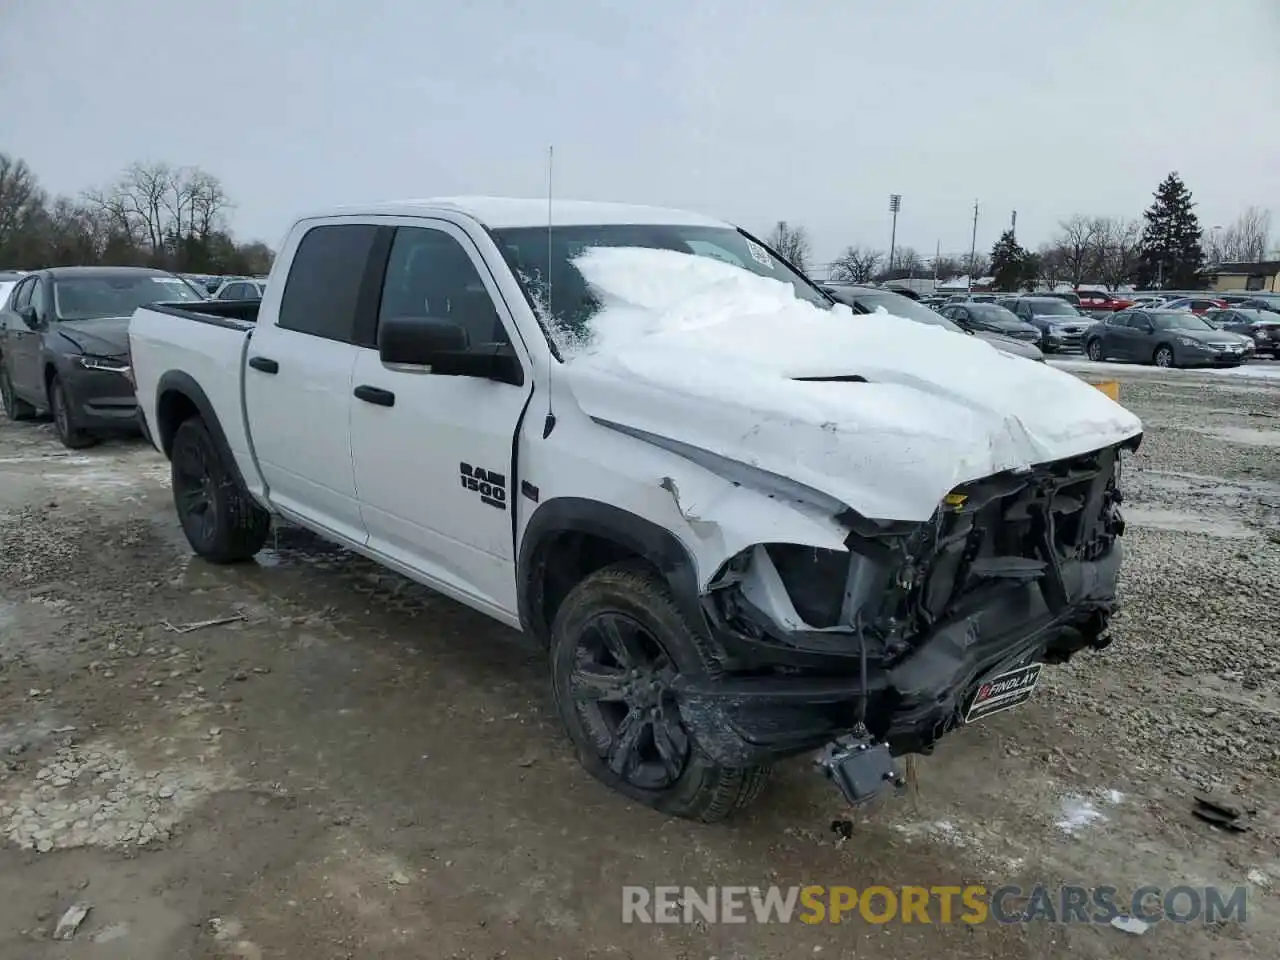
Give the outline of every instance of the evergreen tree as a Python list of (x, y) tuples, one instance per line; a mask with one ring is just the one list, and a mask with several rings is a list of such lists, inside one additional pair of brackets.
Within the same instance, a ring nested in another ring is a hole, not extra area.
[(1144, 212), (1145, 224), (1137, 272), (1139, 286), (1175, 289), (1195, 288), (1200, 282), (1199, 272), (1205, 260), (1201, 242), (1201, 230), (1190, 191), (1175, 171), (1168, 175), (1155, 192), (1153, 204)]
[(1012, 230), (1005, 230), (991, 250), (991, 269), (994, 279), (993, 288), (998, 291), (1009, 292), (1017, 292), (1023, 285), (1026, 270), (1027, 252), (1017, 241)]

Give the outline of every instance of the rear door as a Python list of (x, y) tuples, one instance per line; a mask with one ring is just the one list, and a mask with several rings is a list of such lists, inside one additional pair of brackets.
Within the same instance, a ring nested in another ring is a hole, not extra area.
[(1131, 335), (1128, 325), (1130, 317), (1134, 315), (1125, 311), (1105, 318), (1100, 323), (1103, 346), (1104, 356), (1122, 359), (1127, 359), (1132, 349), (1129, 339)]
[(513, 346), (526, 372), (521, 386), (475, 377), (432, 374), (428, 368), (392, 369), (382, 363), (374, 341), (358, 349), (351, 395), (352, 452), (363, 520), (369, 534), (369, 546), (429, 578), (434, 585), (511, 623), (518, 622), (515, 588), (513, 440), (534, 381), (529, 358), (495, 280), (470, 237), (460, 228), (441, 219), (398, 220), (386, 265), (378, 318), (427, 317), (452, 321), (466, 330), (471, 350), (489, 353), (499, 344)]
[(358, 505), (351, 456), (350, 401), (358, 330), (368, 328), (376, 311), (377, 290), (365, 282), (379, 227), (340, 219), (313, 221), (289, 240), (294, 247), (287, 279), (264, 298), (259, 324), (249, 340), (244, 392), (252, 442), (272, 504), (361, 545), (367, 540)]

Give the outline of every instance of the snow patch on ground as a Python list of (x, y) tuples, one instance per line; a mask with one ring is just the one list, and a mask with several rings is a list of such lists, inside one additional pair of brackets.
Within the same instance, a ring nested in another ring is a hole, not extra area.
[(922, 840), (942, 844), (963, 850), (1001, 869), (1016, 870), (1025, 864), (1025, 859), (1021, 857), (1010, 857), (1003, 854), (992, 853), (977, 831), (958, 827), (950, 820), (930, 821), (894, 824), (892, 828), (910, 842)]
[(1097, 791), (1093, 796), (1084, 796), (1077, 794), (1067, 794), (1060, 799), (1060, 815), (1055, 825), (1066, 835), (1074, 836), (1087, 827), (1099, 822), (1104, 822), (1108, 819), (1099, 807), (1105, 805), (1114, 806), (1124, 802), (1124, 793), (1114, 789)]
[(1280, 380), (1280, 362), (1248, 363), (1229, 368), (1203, 368), (1169, 369), (1132, 363), (1108, 362), (1096, 362), (1081, 358), (1066, 359), (1050, 359), (1045, 362), (1059, 369), (1076, 373), (1091, 373), (1111, 375), (1142, 376), (1195, 376), (1239, 378), (1269, 380)]

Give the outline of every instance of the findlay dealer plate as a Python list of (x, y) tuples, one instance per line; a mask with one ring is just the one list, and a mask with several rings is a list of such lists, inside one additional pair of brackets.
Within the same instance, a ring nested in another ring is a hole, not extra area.
[(990, 715), (1025, 702), (1032, 694), (1038, 682), (1042, 664), (1034, 663), (995, 676), (982, 681), (969, 705), (965, 718), (965, 723), (971, 723)]

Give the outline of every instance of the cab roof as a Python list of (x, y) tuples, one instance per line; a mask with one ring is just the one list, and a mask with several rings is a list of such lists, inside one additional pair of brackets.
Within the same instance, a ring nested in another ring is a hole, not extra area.
[[(466, 214), (490, 229), (546, 227), (548, 223), (548, 202), (546, 198), (521, 198), (465, 196), (407, 200), (334, 208), (303, 219), (330, 216), (366, 215), (373, 216), (429, 216), (445, 211)], [(726, 227), (732, 226), (720, 220), (683, 210), (641, 205), (563, 199), (550, 202), (551, 225), (668, 225)]]

